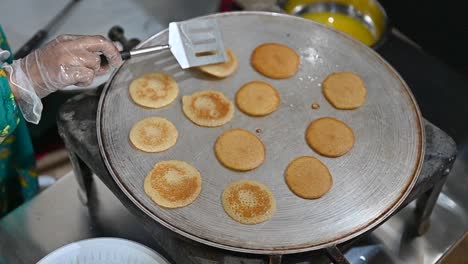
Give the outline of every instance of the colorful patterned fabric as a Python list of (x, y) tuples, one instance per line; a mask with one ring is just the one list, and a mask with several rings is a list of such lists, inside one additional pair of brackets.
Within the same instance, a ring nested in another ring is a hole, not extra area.
[[(11, 91), (6, 72), (2, 69), (0, 63), (0, 162), (0, 217), (16, 207), (24, 201), (31, 199), (38, 191), (37, 174), (35, 170), (35, 161), (33, 148), (28, 129), (24, 120), (16, 104), (15, 99)], [(1, 26), (0, 27), (0, 49), (11, 51)], [(11, 63), (13, 58), (11, 56), (6, 62)]]

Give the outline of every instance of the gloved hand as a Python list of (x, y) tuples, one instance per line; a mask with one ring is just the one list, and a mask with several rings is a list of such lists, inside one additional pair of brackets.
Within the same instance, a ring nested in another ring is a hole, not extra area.
[[(42, 104), (40, 99), (55, 91), (71, 85), (85, 86), (89, 86), (96, 76), (104, 74), (109, 70), (109, 66), (117, 67), (121, 65), (122, 61), (119, 51), (113, 43), (101, 36), (93, 36), (61, 35), (54, 40), (41, 47), (22, 59), (14, 61), (11, 65), (5, 65), (4, 68), (9, 72), (12, 91), (16, 98), (18, 104), (26, 120), (36, 124), (39, 122), (42, 110)], [(109, 63), (106, 67), (101, 67), (100, 53), (104, 55)]]

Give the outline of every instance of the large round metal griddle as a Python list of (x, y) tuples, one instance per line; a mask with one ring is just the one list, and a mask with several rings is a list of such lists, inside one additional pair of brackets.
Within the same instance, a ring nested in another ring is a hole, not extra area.
[[(267, 254), (300, 252), (322, 248), (348, 240), (372, 228), (391, 214), (407, 196), (420, 171), (424, 149), (422, 119), (416, 103), (406, 84), (392, 68), (371, 49), (340, 33), (310, 21), (294, 17), (269, 13), (238, 12), (210, 15), (217, 18), (221, 28), (225, 45), (237, 54), (240, 68), (234, 75), (222, 80), (213, 80), (195, 70), (181, 71), (169, 52), (142, 58), (135, 58), (128, 61), (115, 73), (102, 94), (97, 117), (99, 146), (107, 168), (123, 192), (145, 213), (161, 224), (178, 233), (205, 244), (236, 251)], [(265, 81), (277, 87), (283, 100), (280, 109), (267, 117), (259, 118), (249, 117), (237, 110), (232, 121), (219, 128), (205, 128), (194, 125), (184, 115), (181, 109), (181, 97), (205, 89), (221, 90), (233, 101), (237, 91), (243, 84), (255, 80)], [(173, 159), (181, 160), (191, 163), (201, 172), (203, 179), (202, 193), (194, 203), (184, 208), (170, 210), (159, 207), (143, 191), (144, 178), (157, 161)], [(224, 211), (221, 204), (221, 193), (230, 183), (242, 179), (256, 180), (265, 184), (273, 191), (277, 201), (277, 212), (270, 221), (256, 225), (243, 225), (232, 220)], [(235, 128), (243, 128), (255, 133), (260, 128), (259, 138), (266, 144), (267, 158), (263, 165), (250, 172), (235, 172), (225, 168), (216, 159), (213, 148), (216, 139), (223, 132)], [(333, 176), (334, 184), (330, 192), (319, 200), (304, 200), (294, 195), (285, 184), (284, 171), (291, 160), (304, 155), (317, 157), (328, 166)], [(336, 117), (351, 126), (355, 132), (356, 142), (351, 152), (339, 158), (323, 158), (306, 146), (305, 131), (310, 122), (324, 116)], [(133, 103), (128, 92), (129, 82), (145, 73), (161, 71), (172, 74), (180, 86), (180, 96), (173, 104), (160, 110), (142, 108)], [(250, 56), (255, 47), (266, 42), (281, 43), (294, 49), (301, 55), (302, 65), (296, 76), (286, 80), (271, 80), (257, 73), (250, 65)], [(352, 111), (340, 111), (333, 108), (322, 95), (321, 83), (328, 74), (338, 71), (353, 71), (364, 79), (368, 90), (367, 102), (363, 107)], [(151, 154), (136, 150), (129, 141), (129, 132), (134, 123), (149, 116), (163, 116), (175, 124), (179, 132), (178, 143), (166, 152)], [(167, 30), (147, 39), (142, 45), (167, 44)], [(319, 110), (310, 109), (313, 102), (321, 105)]]

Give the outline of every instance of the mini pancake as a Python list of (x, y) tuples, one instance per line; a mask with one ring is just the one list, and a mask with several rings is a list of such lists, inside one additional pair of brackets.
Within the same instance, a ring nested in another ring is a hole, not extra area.
[(234, 114), (234, 104), (219, 91), (205, 90), (193, 94), (189, 96), (183, 96), (182, 101), (184, 114), (195, 124), (206, 127), (215, 127), (224, 125), (232, 119)]
[(326, 165), (316, 158), (306, 156), (298, 158), (291, 162), (288, 167), (285, 174), (285, 180), (291, 191), (300, 197), (307, 199), (316, 199), (321, 197), (329, 191), (333, 184), (332, 177)]
[(276, 211), (276, 201), (271, 191), (264, 185), (254, 181), (239, 181), (231, 184), (225, 189), (222, 195), (222, 201), (223, 207), (227, 214), (236, 221), (237, 221), (243, 224), (257, 224), (269, 220)]
[(130, 140), (135, 147), (140, 150), (147, 152), (159, 152), (164, 151), (170, 148), (175, 145), (178, 137), (178, 132), (175, 126), (171, 122), (166, 119), (158, 117), (151, 117), (142, 120), (136, 123), (132, 128), (130, 132)]
[(241, 87), (236, 96), (236, 102), (239, 109), (243, 112), (249, 115), (256, 116), (264, 116), (269, 114), (277, 110), (279, 106), (281, 101), (280, 96), (277, 90), (272, 86), (264, 82), (259, 81), (255, 81), (246, 84), (242, 87)]
[(252, 65), (255, 69), (255, 70), (269, 78), (278, 79), (286, 79), (291, 77), (295, 75), (299, 69), (300, 62), (300, 58), (298, 54), (292, 49), (286, 46), (274, 43), (268, 43), (259, 46), (255, 49), (252, 55), (251, 60)]
[(228, 60), (224, 63), (215, 64), (203, 66), (198, 67), (200, 70), (206, 73), (219, 78), (223, 78), (227, 77), (231, 75), (237, 70), (238, 66), (238, 60), (236, 54), (230, 49), (226, 49), (227, 59)]
[(233, 170), (242, 171), (247, 171), (258, 167), (264, 162), (266, 154), (265, 147), (262, 141), (255, 135), (243, 129), (235, 129), (224, 132), (217, 140), (215, 144), (215, 154), (219, 161), (226, 167)]
[(197, 198), (201, 191), (202, 179), (198, 170), (186, 162), (174, 160), (158, 162), (148, 174), (144, 182), (144, 189), (146, 194), (157, 204), (166, 208), (174, 208), (183, 207), (189, 205)]
[(324, 156), (331, 157), (338, 157), (345, 154), (351, 150), (355, 142), (355, 137), (352, 129), (343, 122), (334, 118), (326, 117), (315, 120), (311, 123), (307, 129), (306, 134), (306, 140), (310, 147), (318, 153)]
[(175, 100), (178, 95), (179, 91), (178, 85), (174, 79), (170, 76), (165, 74), (159, 73), (150, 73), (152, 74), (147, 74), (132, 81), (129, 87), (129, 92), (131, 97), (136, 104), (146, 107), (153, 108), (160, 108), (168, 105)]
[(363, 81), (360, 77), (355, 74), (348, 72), (342, 72), (338, 73), (334, 73), (330, 75), (324, 80), (323, 85), (323, 91), (324, 95), (329, 102), (337, 109), (346, 110), (356, 109), (364, 104), (366, 100), (367, 90)]

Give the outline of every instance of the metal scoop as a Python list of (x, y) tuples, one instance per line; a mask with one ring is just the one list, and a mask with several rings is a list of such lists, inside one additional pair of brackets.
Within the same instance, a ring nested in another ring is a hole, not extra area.
[(227, 58), (221, 36), (219, 27), (215, 19), (203, 19), (199, 20), (193, 20), (185, 22), (173, 22), (169, 24), (169, 40), (167, 45), (160, 45), (127, 51), (121, 52), (122, 59), (125, 60), (134, 56), (138, 56), (163, 50), (170, 49), (172, 53), (178, 62), (182, 69), (198, 66), (220, 63), (226, 62)]

